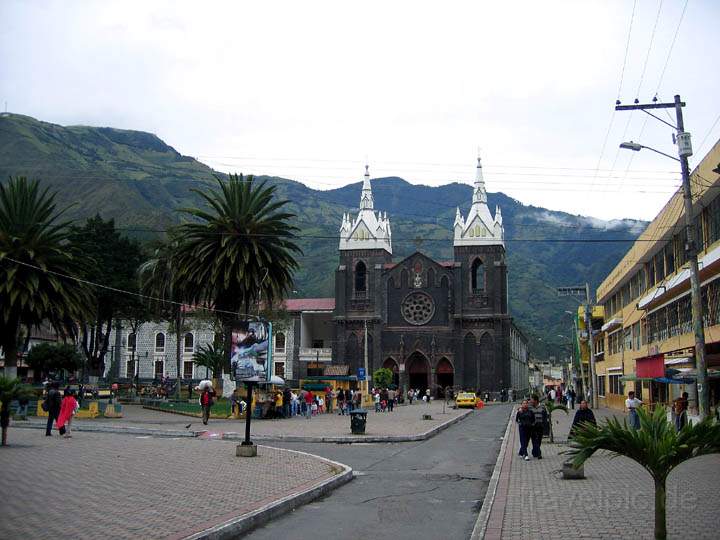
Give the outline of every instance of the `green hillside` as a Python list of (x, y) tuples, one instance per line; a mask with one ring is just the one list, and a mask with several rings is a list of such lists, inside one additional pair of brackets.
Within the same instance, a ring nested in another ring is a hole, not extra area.
[[(211, 189), (215, 182), (212, 169), (190, 157), (183, 156), (154, 135), (143, 132), (82, 126), (61, 126), (18, 115), (0, 116), (0, 177), (5, 181), (11, 174), (37, 178), (58, 191), (59, 205), (69, 207), (68, 216), (79, 221), (98, 213), (105, 219), (112, 218), (128, 235), (143, 238), (159, 237), (164, 229), (182, 219), (176, 209), (201, 203), (189, 188)], [(606, 222), (525, 205), (501, 193), (489, 193), (487, 199), (492, 210), (498, 204), (503, 212), (510, 277), (510, 311), (531, 339), (533, 350), (539, 354), (563, 354), (562, 340), (557, 334), (569, 335), (571, 320), (563, 311), (576, 309), (576, 301), (556, 297), (555, 286), (589, 283), (595, 288), (616, 263), (647, 224), (632, 220)], [(466, 215), (471, 202), (472, 186), (455, 183), (437, 187), (412, 185), (399, 178), (373, 179), (375, 209), (387, 212), (392, 225), (394, 257), (399, 260), (418, 249), (439, 260), (452, 260), (452, 226), (457, 205)], [(332, 296), (337, 254), (337, 236), (343, 212), (357, 212), (362, 182), (327, 191), (318, 191), (286, 178), (266, 177), (278, 186), (279, 196), (290, 201), (290, 208), (296, 215), (304, 253), (295, 284), (296, 296)]]

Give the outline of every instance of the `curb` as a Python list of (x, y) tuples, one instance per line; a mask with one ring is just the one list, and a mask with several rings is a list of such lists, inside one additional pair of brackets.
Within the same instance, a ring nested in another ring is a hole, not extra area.
[[(364, 443), (390, 443), (424, 441), (464, 419), (474, 411), (468, 410), (458, 416), (434, 427), (427, 431), (416, 435), (402, 436), (339, 436), (317, 437), (289, 436), (271, 436), (253, 435), (252, 439), (256, 441), (269, 442), (336, 443), (341, 444)], [(192, 438), (197, 437), (209, 430), (191, 431), (167, 430), (148, 428), (140, 428), (125, 426), (109, 426), (75, 425), (71, 428), (76, 431), (138, 435), (175, 438), (179, 437)], [(31, 429), (46, 429), (46, 423), (28, 422), (15, 422), (12, 427)], [(234, 432), (224, 432), (222, 438), (223, 440), (236, 441), (244, 440), (244, 433)]]
[(488, 485), (481, 509), (470, 537), (470, 540), (482, 540), (484, 537), (497, 490), (499, 479), (505, 456), (506, 450), (510, 436), (510, 431), (513, 424), (512, 418), (515, 407), (512, 406), (503, 439), (492, 475)]
[(314, 457), (329, 464), (334, 468), (343, 471), (322, 482), (318, 485), (301, 492), (283, 497), (247, 514), (236, 517), (203, 531), (186, 536), (183, 540), (223, 540), (237, 537), (278, 517), (296, 508), (326, 495), (335, 489), (349, 482), (353, 477), (353, 470), (349, 466), (309, 453), (292, 450), (287, 451)]

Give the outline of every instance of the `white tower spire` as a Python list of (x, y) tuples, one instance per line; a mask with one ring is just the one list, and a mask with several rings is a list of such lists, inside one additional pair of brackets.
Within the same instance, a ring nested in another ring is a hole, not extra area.
[(387, 217), (387, 213), (379, 212), (375, 213), (369, 173), (369, 166), (366, 163), (360, 202), (360, 210), (356, 218), (352, 220), (349, 214), (341, 226), (339, 249), (344, 250), (371, 249), (382, 249), (392, 254), (390, 222)]
[(373, 210), (374, 204), (370, 182), (369, 167), (368, 163), (365, 166), (365, 172), (361, 196), (360, 207), (361, 210)]
[(494, 218), (487, 205), (487, 194), (483, 175), (481, 158), (478, 154), (472, 201), (472, 205), (466, 220), (464, 221), (458, 208), (454, 225), (454, 246), (471, 245), (504, 245), (504, 229), (502, 223), (502, 215), (498, 206)]

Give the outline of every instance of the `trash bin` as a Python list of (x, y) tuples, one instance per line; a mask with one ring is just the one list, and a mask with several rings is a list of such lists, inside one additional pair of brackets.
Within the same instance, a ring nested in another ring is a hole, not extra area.
[(365, 434), (366, 425), (367, 417), (367, 410), (359, 408), (353, 410), (349, 413), (351, 418), (351, 434)]

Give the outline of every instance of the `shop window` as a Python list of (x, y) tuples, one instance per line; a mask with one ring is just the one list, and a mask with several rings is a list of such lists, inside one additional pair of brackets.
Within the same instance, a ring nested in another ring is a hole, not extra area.
[(278, 376), (279, 377), (284, 378), (285, 376), (285, 363), (283, 362), (277, 362), (273, 364), (274, 374)]
[(596, 378), (597, 390), (598, 396), (603, 397), (605, 397), (606, 394), (605, 389), (605, 376), (603, 375), (597, 375)]
[(611, 374), (608, 376), (609, 382), (609, 393), (617, 395), (624, 395), (624, 384), (621, 380), (622, 374)]

